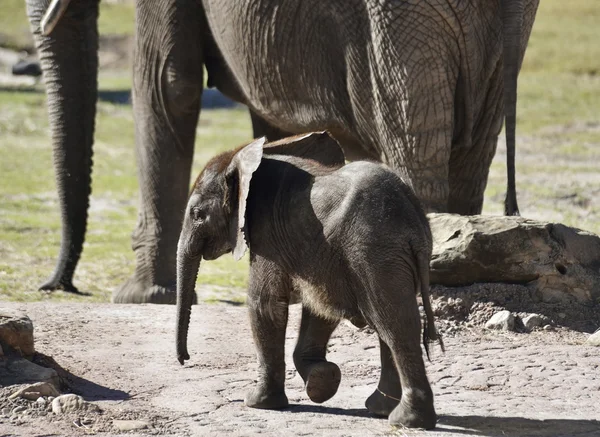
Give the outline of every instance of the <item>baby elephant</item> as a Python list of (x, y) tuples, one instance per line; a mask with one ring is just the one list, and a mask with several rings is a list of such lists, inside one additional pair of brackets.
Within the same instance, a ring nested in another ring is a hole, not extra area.
[(395, 172), (382, 165), (369, 162), (355, 162), (344, 166), (344, 156), (336, 141), (324, 132), (289, 138), (266, 144), (264, 138), (213, 158), (198, 177), (189, 200), (178, 245), (177, 278), (177, 356), (182, 365), (188, 358), (187, 335), (196, 279), (201, 258), (213, 260), (230, 251), (238, 261), (250, 247), (250, 268), (248, 299), (252, 331), (258, 352), (259, 371), (258, 384), (245, 398), (249, 407), (273, 409), (286, 407), (284, 348), (289, 303), (302, 302), (302, 318), (298, 342), (294, 352), (294, 363), (305, 383), (308, 396), (315, 402), (325, 402), (337, 392), (341, 376), (338, 366), (326, 360), (326, 349), (329, 338), (342, 317), (361, 327), (369, 324), (379, 335), (382, 368), (378, 387), (366, 402), (367, 409), (376, 415), (389, 416), (390, 424), (432, 429), (436, 422), (432, 391), (426, 375), (421, 347), (421, 323), (416, 294), (421, 291), (426, 317), (422, 338), (426, 349), (428, 342), (437, 338), (429, 298), (429, 264), (432, 248), (432, 240), (428, 222), (414, 194)]

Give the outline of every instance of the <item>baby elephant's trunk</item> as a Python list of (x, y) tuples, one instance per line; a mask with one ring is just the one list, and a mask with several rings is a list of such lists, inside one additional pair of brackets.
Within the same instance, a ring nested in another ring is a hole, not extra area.
[(430, 360), (429, 347), (429, 343), (437, 340), (443, 352), (445, 352), (444, 344), (442, 338), (436, 331), (433, 312), (431, 306), (429, 291), (430, 282), (429, 279), (429, 261), (428, 257), (422, 254), (418, 254), (418, 270), (420, 278), (421, 289), (421, 293), (425, 315), (423, 331), (423, 342), (428, 360)]
[(193, 256), (186, 255), (185, 251), (178, 249), (177, 272), (177, 320), (176, 343), (177, 357), (179, 362), (183, 365), (185, 361), (189, 359), (187, 347), (187, 340), (191, 309), (194, 299), (195, 292), (194, 288), (200, 264), (201, 256)]

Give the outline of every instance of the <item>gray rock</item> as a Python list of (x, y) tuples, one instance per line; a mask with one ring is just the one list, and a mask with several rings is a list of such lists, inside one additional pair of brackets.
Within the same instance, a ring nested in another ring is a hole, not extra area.
[(529, 330), (533, 330), (534, 328), (546, 325), (549, 321), (547, 317), (537, 314), (530, 314), (522, 319), (524, 327)]
[(59, 385), (59, 377), (54, 369), (42, 367), (23, 358), (10, 358), (0, 364), (0, 380), (3, 385), (27, 384), (39, 382), (47, 382), (52, 384), (57, 388)]
[(56, 397), (52, 402), (52, 412), (56, 414), (60, 414), (81, 411), (97, 411), (99, 408), (95, 405), (85, 401), (82, 397), (74, 394), (67, 394)]
[(38, 400), (40, 397), (45, 403), (44, 396), (58, 396), (60, 394), (53, 384), (46, 382), (39, 382), (22, 388), (10, 395), (8, 399), (22, 398), (34, 401)]
[(149, 422), (141, 420), (113, 420), (113, 426), (114, 426), (121, 431), (128, 431), (144, 429), (149, 426)]
[(495, 313), (485, 325), (485, 328), (490, 329), (509, 331), (513, 331), (515, 324), (515, 316), (509, 311), (506, 310)]
[(600, 329), (596, 331), (596, 332), (589, 336), (586, 342), (586, 344), (594, 346), (599, 346), (600, 348)]
[(21, 312), (12, 309), (0, 308), (0, 339), (2, 343), (11, 347), (19, 351), (26, 356), (31, 356), (35, 352), (34, 348), (33, 325), (28, 316)]
[(462, 216), (451, 214), (429, 214), (434, 243), (431, 265), (431, 283), (454, 287), (486, 282), (509, 283), (522, 283), (532, 287), (539, 298), (546, 302), (563, 302), (576, 301), (589, 303), (600, 299), (600, 272), (598, 261), (600, 257), (600, 238), (594, 234), (559, 224), (530, 220), (520, 217), (482, 216)]
[(12, 411), (12, 415), (15, 415), (25, 411), (28, 408), (25, 406), (16, 406)]

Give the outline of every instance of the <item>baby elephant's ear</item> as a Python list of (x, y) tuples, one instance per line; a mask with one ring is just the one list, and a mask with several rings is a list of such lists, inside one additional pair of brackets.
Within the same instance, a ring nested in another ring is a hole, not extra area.
[(244, 232), (245, 224), (246, 205), (251, 179), (253, 174), (260, 165), (263, 154), (263, 146), (267, 138), (263, 137), (254, 141), (241, 149), (232, 159), (231, 166), (232, 173), (237, 174), (238, 184), (238, 205), (237, 224), (235, 224), (235, 235), (233, 235), (234, 245), (233, 254), (234, 260), (239, 260), (244, 254), (247, 247), (245, 231)]
[(345, 163), (345, 156), (338, 142), (327, 132), (317, 132), (285, 138), (281, 140), (269, 143), (264, 148), (264, 155), (286, 155), (313, 160), (327, 167), (342, 167)]

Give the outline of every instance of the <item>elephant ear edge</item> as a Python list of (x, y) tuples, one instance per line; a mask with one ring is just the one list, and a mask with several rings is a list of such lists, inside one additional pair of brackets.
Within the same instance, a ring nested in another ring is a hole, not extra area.
[(264, 155), (280, 155), (312, 160), (326, 167), (342, 167), (345, 163), (345, 156), (338, 142), (326, 131), (322, 131), (289, 137), (276, 141), (267, 143), (264, 147)]
[(263, 137), (253, 141), (236, 153), (232, 160), (231, 165), (234, 167), (230, 170), (237, 172), (238, 178), (238, 209), (236, 229), (234, 239), (233, 257), (237, 261), (243, 257), (248, 246), (244, 229), (245, 225), (246, 205), (252, 176), (260, 165), (263, 154), (263, 146), (267, 138)]

